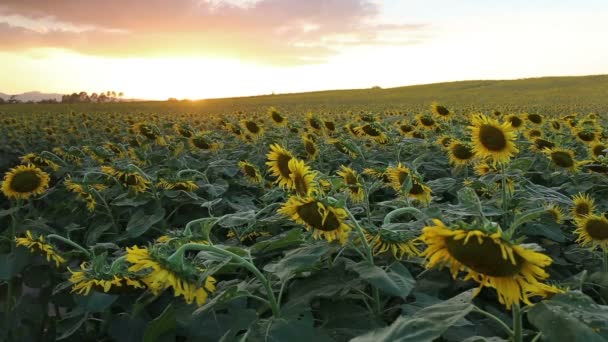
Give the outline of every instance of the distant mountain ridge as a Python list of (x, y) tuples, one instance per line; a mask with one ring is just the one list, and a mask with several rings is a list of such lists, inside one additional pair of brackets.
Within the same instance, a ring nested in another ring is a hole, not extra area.
[[(54, 99), (60, 102), (63, 94), (53, 93), (44, 93), (36, 91), (31, 91), (33, 92), (28, 92), (20, 94), (16, 94), (16, 99), (22, 102), (34, 101), (35, 102), (43, 100)], [(7, 100), (13, 95), (0, 92), (0, 98)]]

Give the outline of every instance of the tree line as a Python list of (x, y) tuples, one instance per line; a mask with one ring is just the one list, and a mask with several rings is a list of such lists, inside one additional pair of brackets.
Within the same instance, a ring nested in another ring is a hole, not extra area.
[(63, 95), (60, 101), (54, 98), (50, 99), (45, 99), (37, 101), (21, 101), (14, 95), (10, 96), (10, 98), (6, 100), (0, 97), (0, 105), (5, 104), (34, 103), (44, 104), (67, 103), (96, 103), (119, 102), (123, 98), (124, 94), (123, 92), (109, 91), (97, 93), (96, 92), (89, 94), (84, 91), (80, 91), (82, 92)]

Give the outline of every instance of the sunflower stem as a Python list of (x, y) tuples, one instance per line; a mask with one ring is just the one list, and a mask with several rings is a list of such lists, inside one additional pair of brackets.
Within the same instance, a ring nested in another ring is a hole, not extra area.
[(604, 248), (602, 249), (603, 253), (603, 272), (608, 272), (608, 249)]
[(95, 189), (93, 187), (91, 190), (94, 192), (101, 201), (111, 221), (112, 225), (117, 233), (119, 229), (119, 228), (114, 218), (112, 211), (104, 197)]
[(193, 243), (187, 243), (178, 248), (169, 258), (170, 263), (183, 260), (183, 256), (186, 251), (189, 250), (208, 251), (224, 255), (230, 257), (235, 260), (241, 265), (247, 269), (256, 276), (266, 290), (269, 303), (274, 317), (277, 318), (281, 315), (279, 306), (269, 281), (259, 270), (253, 263), (236, 254), (218, 247)]
[(474, 308), (475, 312), (479, 313), (491, 319), (500, 325), (510, 337), (514, 337), (514, 333), (513, 331), (504, 321), (492, 314), (476, 306), (474, 306)]
[(177, 177), (182, 177), (183, 174), (188, 173), (193, 173), (200, 176), (208, 183), (209, 183), (207, 176), (203, 173), (197, 170), (191, 169), (183, 169), (185, 170), (181, 170), (177, 173)]
[(502, 177), (501, 181), (502, 189), (502, 201), (503, 217), (502, 215), (503, 223), (503, 227), (508, 227), (509, 220), (508, 207), (507, 179), (506, 178), (505, 164), (501, 162), (501, 171)]
[(116, 274), (114, 273), (118, 270), (117, 269), (121, 264), (125, 259), (126, 261), (126, 254), (115, 259), (112, 263), (110, 267), (110, 270), (111, 274)]
[(519, 303), (515, 303), (512, 308), (513, 322), (513, 342), (523, 342), (522, 323), (522, 314), (520, 308)]
[[(16, 228), (18, 224), (18, 220), (14, 213), (18, 213), (22, 206), (21, 200), (17, 199), (16, 202), (16, 211), (10, 215), (11, 219), (10, 231), (9, 232), (10, 236), (9, 236), (10, 250), (11, 254), (15, 249), (16, 247), (15, 238), (16, 232)], [(10, 319), (7, 320), (7, 322), (12, 322), (11, 311), (13, 291), (14, 282), (12, 278), (7, 280), (7, 292), (5, 306), (5, 311)]]
[(91, 258), (91, 253), (87, 250), (75, 242), (67, 238), (54, 234), (50, 234), (46, 236), (49, 239), (53, 239), (58, 240), (73, 247), (74, 247), (84, 253), (87, 257), (87, 258)]

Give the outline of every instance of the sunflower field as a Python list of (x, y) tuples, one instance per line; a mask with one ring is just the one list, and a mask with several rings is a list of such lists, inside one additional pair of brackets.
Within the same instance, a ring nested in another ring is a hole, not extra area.
[(592, 113), (477, 110), (430, 102), (408, 110), (309, 110), (279, 105), (248, 111), (225, 111), (221, 116), (183, 111), (163, 113), (126, 111), (3, 112), (0, 130), (2, 181), (0, 199), (0, 341), (483, 341), (608, 341), (608, 129), (608, 116)]

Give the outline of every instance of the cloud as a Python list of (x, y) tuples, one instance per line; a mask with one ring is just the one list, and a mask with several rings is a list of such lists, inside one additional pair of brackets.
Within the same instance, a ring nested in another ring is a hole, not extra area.
[(377, 1), (367, 0), (142, 0), (60, 0), (50, 1), (28, 0), (2, 0), (0, 7), (0, 49), (9, 50), (39, 47), (65, 48), (92, 55), (130, 57), (180, 55), (228, 57), (278, 64), (298, 64), (322, 61), (346, 47), (357, 45), (397, 45), (417, 43), (425, 25), (383, 23), (379, 20), (381, 8)]

